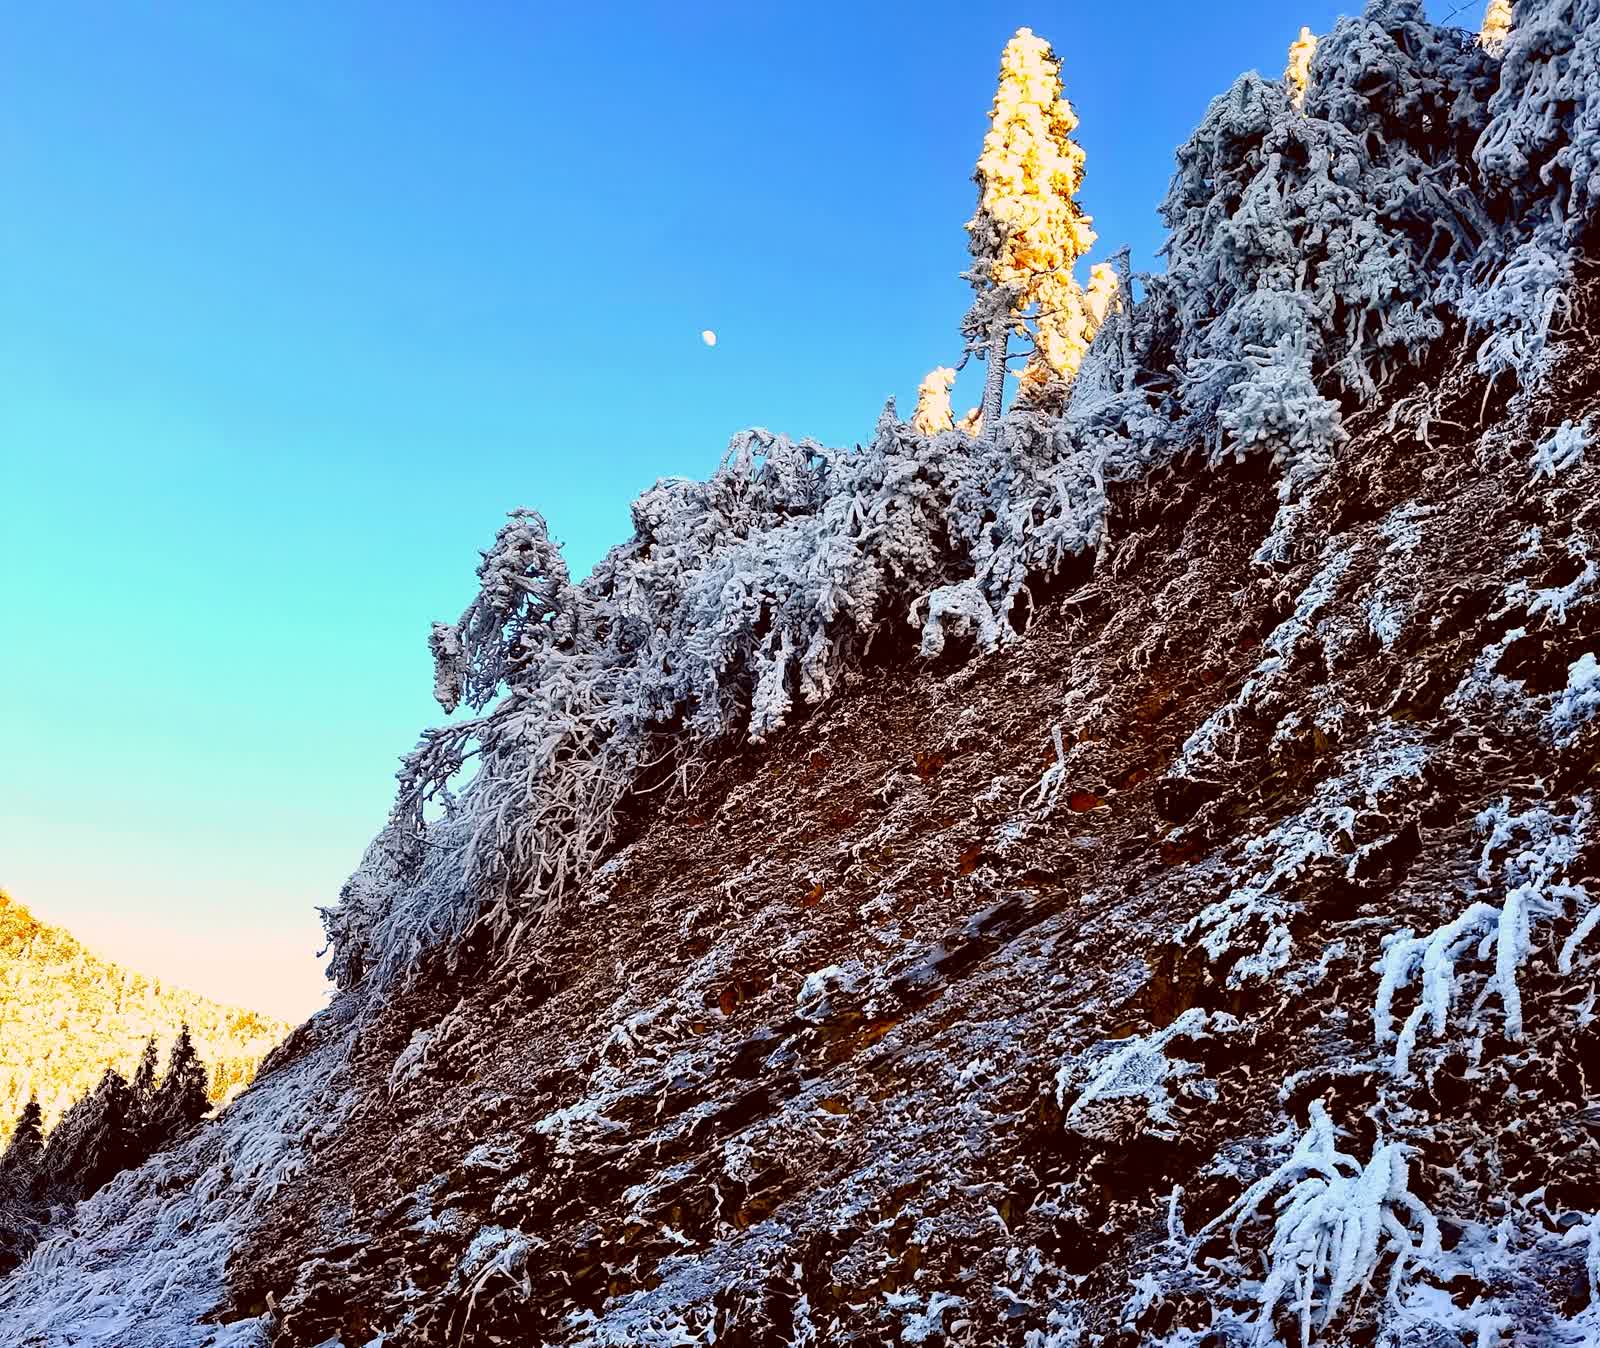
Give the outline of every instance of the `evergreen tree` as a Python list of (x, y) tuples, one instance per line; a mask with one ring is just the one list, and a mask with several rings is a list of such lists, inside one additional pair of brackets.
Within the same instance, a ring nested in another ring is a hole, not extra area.
[[(982, 408), (983, 425), (992, 429), (999, 423), (1009, 333), (1032, 323), (1036, 349), (1022, 375), (1023, 393), (1035, 402), (1046, 388), (1069, 381), (1076, 372), (1109, 302), (1109, 296), (1093, 304), (1072, 275), (1072, 266), (1096, 242), (1090, 219), (1074, 200), (1083, 180), (1084, 152), (1070, 137), (1079, 122), (1061, 87), (1060, 66), (1049, 44), (1024, 27), (1008, 43), (1002, 55), (1000, 82), (975, 176), (980, 190), (978, 209), (967, 226), (974, 265), (968, 275), (979, 294), (962, 327), (970, 345), (985, 350), (988, 364)], [(1098, 280), (1102, 288), (1115, 278), (1108, 269)]]
[(199, 1121), (210, 1108), (207, 1071), (194, 1046), (189, 1029), (185, 1023), (174, 1044), (165, 1074), (155, 1092), (150, 1112), (151, 1152), (167, 1145), (189, 1126)]
[(155, 1037), (151, 1036), (146, 1045), (132, 1083), (133, 1093), (141, 1109), (147, 1109), (155, 1093), (158, 1056), (158, 1051)]
[(65, 1201), (73, 1201), (95, 1191), (121, 1170), (141, 1159), (140, 1119), (132, 1086), (118, 1071), (109, 1067), (94, 1090), (70, 1108), (53, 1131), (43, 1153), (42, 1170), (47, 1180)]
[(1504, 53), (1512, 29), (1513, 15), (1511, 0), (1489, 0), (1479, 36), (1479, 45), (1492, 56), (1499, 57)]
[(1314, 58), (1318, 44), (1318, 39), (1308, 26), (1302, 26), (1298, 39), (1290, 45), (1288, 62), (1285, 73), (1285, 79), (1290, 91), (1292, 105), (1298, 110), (1303, 109), (1310, 86), (1311, 63)]
[(24, 1170), (30, 1172), (36, 1170), (44, 1145), (41, 1107), (37, 1099), (31, 1099), (20, 1116), (12, 1137), (0, 1161), (0, 1172), (11, 1175)]
[(951, 429), (954, 423), (949, 395), (949, 391), (956, 378), (956, 372), (948, 367), (938, 367), (929, 373), (918, 388), (918, 402), (912, 420), (913, 429), (924, 435), (934, 435)]

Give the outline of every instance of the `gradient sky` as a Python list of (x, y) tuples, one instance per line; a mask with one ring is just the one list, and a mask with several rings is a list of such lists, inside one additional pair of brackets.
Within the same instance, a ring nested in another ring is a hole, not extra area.
[(1083, 200), (1109, 252), (1125, 241), (1152, 268), (1172, 150), (1241, 69), (1279, 70), (1300, 22), (1327, 29), (1338, 5), (1076, 3), (445, 5), (373, 0), (217, 4), (3, 1), (0, 77), (0, 887), (110, 956), (216, 997), (299, 1016), (322, 1002), (315, 905), (330, 902), (386, 812), (395, 760), (431, 720), (428, 622), (455, 616), (472, 593), (475, 561), (510, 507), (541, 508), (580, 574), (628, 530), (628, 501), (660, 475), (710, 473), (732, 431), (751, 423), (844, 444), (867, 436), (888, 394), (908, 413), (921, 375), (958, 357), (970, 181), (1004, 40), (1024, 23), (1056, 43), (1089, 160)]

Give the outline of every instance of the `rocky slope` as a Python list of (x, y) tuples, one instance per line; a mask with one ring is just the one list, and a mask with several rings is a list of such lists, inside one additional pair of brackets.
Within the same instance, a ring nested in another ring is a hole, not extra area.
[(1592, 799), (1600, 753), (1600, 386), (1593, 202), (1600, 199), (1600, 9), (1594, 0), (1520, 0), (1497, 53), (1425, 21), (1416, 0), (1377, 0), (1321, 40), (1299, 94), (1245, 75), (1178, 154), (1167, 271), (1103, 329), (1063, 404), (1015, 411), (987, 437), (918, 434), (887, 409), (871, 442), (848, 453), (751, 432), (709, 483), (663, 482), (634, 507), (635, 536), (575, 585), (538, 515), (519, 511), (484, 556), (477, 599), (433, 634), (440, 702), (484, 713), (429, 732), (404, 764), (400, 805), (330, 916), (336, 1001), (291, 1036), (219, 1122), (105, 1187), (0, 1290), (0, 1344), (344, 1348), (434, 1344), (687, 1345), (1410, 1345), (1600, 1345), (1600, 1117), (1596, 1111), (1600, 882)]
[[(1594, 962), (1556, 971), (1567, 923), (1551, 919), (1521, 977), (1526, 1039), (1508, 1043), (1500, 1016), (1422, 1043), (1404, 1080), (1374, 1037), (1375, 965), (1396, 930), (1431, 931), (1498, 887), (1477, 877), (1486, 809), (1578, 811), (1600, 767), (1596, 721), (1560, 749), (1523, 723), (1564, 691), (1570, 666), (1600, 644), (1600, 587), (1584, 558), (1600, 544), (1600, 452), (1551, 481), (1529, 476), (1534, 447), (1563, 421), (1596, 413), (1600, 350), (1575, 352), (1539, 399), (1508, 409), (1448, 348), (1411, 398), (1358, 416), (1289, 569), (1251, 566), (1275, 509), (1256, 463), (1221, 474), (1182, 468), (1114, 494), (1107, 551), (1092, 576), (1051, 602), (1021, 648), (1002, 660), (875, 668), (768, 749), (719, 763), (681, 805), (635, 817), (636, 831), (550, 942), (510, 959), (437, 968), (364, 1028), (351, 1065), (356, 1106), (229, 1261), (232, 1314), (278, 1309), (276, 1343), (620, 1343), (952, 1343), (1148, 1342), (1182, 1324), (1202, 1343), (1216, 1303), (1202, 1281), (1163, 1269), (1171, 1196), (1188, 1231), (1200, 1231), (1267, 1167), (1284, 1127), (1321, 1101), (1364, 1161), (1380, 1136), (1411, 1146), (1411, 1189), (1442, 1220), (1449, 1296), (1513, 1300), (1530, 1330), (1590, 1304), (1582, 1247), (1561, 1245), (1514, 1286), (1473, 1267), (1464, 1247), (1502, 1223), (1530, 1247), (1572, 1213), (1600, 1207)], [(1154, 1048), (1109, 1090), (1100, 1069), (1140, 1037)], [(1566, 878), (1593, 885), (1599, 854), (1586, 833)], [(1371, 1306), (1348, 1319), (1348, 1342), (1371, 1342)], [(1270, 979), (1240, 973), (1267, 950)], [(1562, 614), (1535, 596), (1572, 591)], [(1486, 650), (1503, 685), (1480, 684)], [(1195, 733), (1222, 724), (1215, 750)]]
[(9, 1138), (23, 1107), (34, 1097), (40, 1102), (46, 1131), (111, 1068), (131, 1079), (148, 1040), (154, 1037), (164, 1055), (185, 1023), (209, 1072), (209, 1094), (214, 1103), (222, 1103), (247, 1084), (266, 1055), (292, 1027), (244, 1008), (224, 1006), (97, 957), (63, 929), (38, 922), (26, 908), (0, 891), (0, 1144)]

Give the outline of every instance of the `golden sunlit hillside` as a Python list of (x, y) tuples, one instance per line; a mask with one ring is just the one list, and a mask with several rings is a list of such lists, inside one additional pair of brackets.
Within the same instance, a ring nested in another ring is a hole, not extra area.
[(250, 1081), (263, 1058), (293, 1027), (243, 1008), (224, 1006), (124, 968), (95, 955), (64, 930), (37, 921), (28, 910), (0, 890), (0, 1140), (7, 1140), (30, 1097), (39, 1099), (47, 1132), (74, 1102), (91, 1091), (109, 1066), (132, 1078), (148, 1039), (155, 1037), (163, 1061), (185, 1022), (208, 1073), (208, 1093), (214, 1104), (222, 1102)]

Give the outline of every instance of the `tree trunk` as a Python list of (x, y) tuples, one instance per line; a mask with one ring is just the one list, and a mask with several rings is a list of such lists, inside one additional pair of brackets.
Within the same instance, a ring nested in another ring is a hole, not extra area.
[(1010, 322), (1008, 315), (1004, 315), (994, 326), (986, 359), (987, 368), (982, 406), (982, 435), (987, 442), (993, 443), (998, 431), (1002, 405)]

